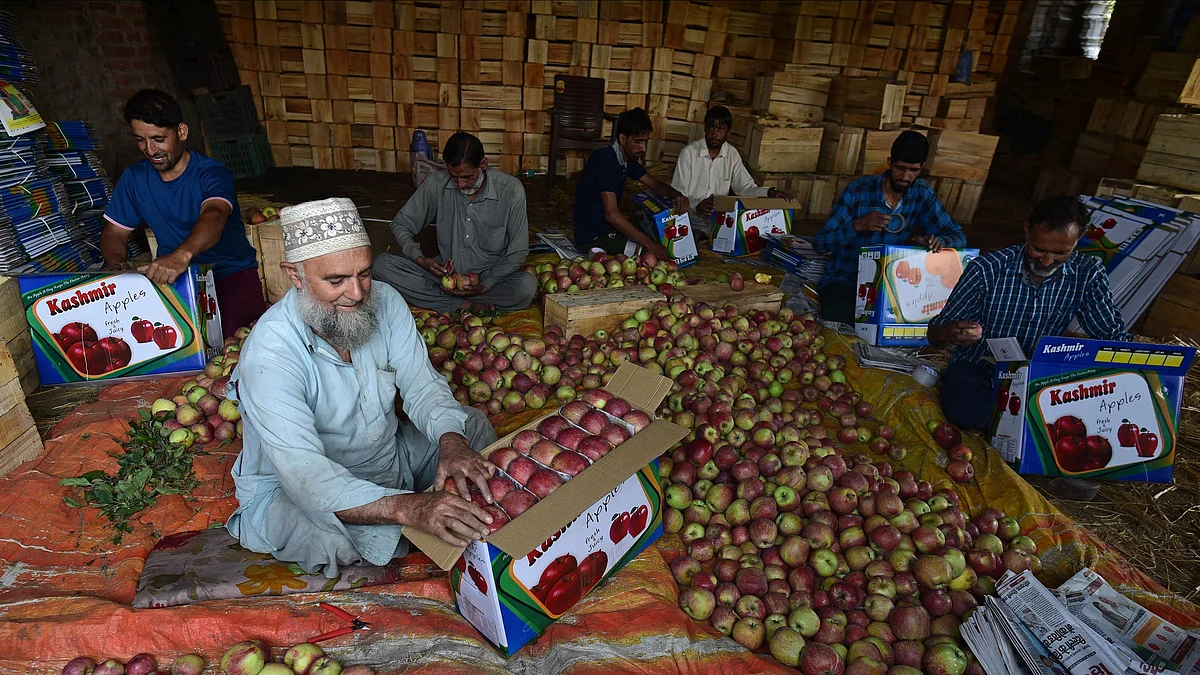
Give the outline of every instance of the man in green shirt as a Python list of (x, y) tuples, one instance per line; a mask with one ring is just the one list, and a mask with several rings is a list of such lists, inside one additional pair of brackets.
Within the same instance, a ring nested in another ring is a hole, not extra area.
[[(496, 170), (489, 170), (480, 139), (460, 131), (449, 138), (442, 154), (448, 171), (428, 177), (392, 220), (391, 228), (402, 255), (380, 254), (373, 265), (373, 277), (394, 287), (412, 305), (446, 313), (474, 305), (490, 306), (507, 311), (527, 308), (537, 294), (537, 283), (532, 274), (518, 271), (528, 255), (528, 224), (524, 188), (518, 179)], [(425, 257), (416, 238), (421, 229), (436, 221), (439, 255), (435, 258)], [(462, 288), (444, 289), (441, 278), (451, 272), (478, 274), (478, 283)]]

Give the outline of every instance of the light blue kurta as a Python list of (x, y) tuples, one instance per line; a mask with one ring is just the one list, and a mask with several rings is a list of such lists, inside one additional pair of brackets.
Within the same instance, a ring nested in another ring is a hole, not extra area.
[[(344, 362), (330, 345), (300, 320), (294, 289), (262, 316), (244, 345), (232, 382), (244, 422), (243, 448), (232, 470), (239, 506), (226, 526), (246, 547), (333, 577), (340, 566), (363, 560), (379, 565), (406, 551), (399, 525), (345, 525), (333, 513), (371, 503), (387, 496), (426, 489), (435, 477), (439, 439), (444, 433), (463, 433), (477, 450), (496, 438), (482, 413), (459, 406), (442, 376), (433, 368), (409, 310), (397, 291), (377, 282), (370, 291), (379, 298), (380, 328), (369, 343), (351, 353), (351, 363)], [(394, 406), (398, 390), (411, 423), (399, 424)]]

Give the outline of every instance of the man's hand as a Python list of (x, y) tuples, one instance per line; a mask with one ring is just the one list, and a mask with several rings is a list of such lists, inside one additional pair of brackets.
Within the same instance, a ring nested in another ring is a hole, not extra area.
[(447, 261), (448, 267), (444, 267), (438, 264), (433, 258), (424, 257), (420, 257), (416, 259), (417, 264), (431, 274), (439, 278), (444, 276), (452, 270), (451, 261)]
[(646, 247), (649, 252), (654, 254), (659, 260), (670, 260), (670, 254), (667, 248), (661, 244), (656, 242), (650, 242)]
[(148, 265), (138, 267), (137, 271), (142, 273), (155, 283), (166, 284), (174, 283), (177, 278), (185, 272), (191, 261), (191, 256), (185, 252), (178, 250), (157, 259)]
[[(491, 516), (471, 501), (445, 491), (436, 491), (403, 495), (404, 505), (399, 518), (402, 525), (415, 528), (432, 534), (448, 544), (457, 547), (466, 547), (471, 540), (482, 540), (490, 531)], [(439, 465), (439, 477), (442, 472)]]
[(865, 232), (884, 231), (890, 221), (891, 217), (879, 211), (872, 211), (854, 221), (853, 226), (855, 231), (860, 232)]
[(487, 288), (480, 284), (476, 285), (473, 285), (464, 290), (454, 289), (442, 289), (449, 295), (460, 297), (472, 297), (480, 295), (486, 292)]
[(673, 198), (673, 205), (677, 214), (687, 213), (690, 208), (689, 200), (684, 195), (680, 194)]
[(699, 214), (705, 217), (711, 216), (713, 212), (715, 204), (715, 198), (711, 196), (698, 203), (696, 209)]
[(936, 253), (942, 249), (943, 244), (938, 237), (931, 235), (920, 235), (911, 237), (910, 241), (913, 245), (926, 247), (929, 252)]
[(468, 495), (469, 481), (473, 481), (480, 492), (488, 503), (494, 502), (486, 481), (495, 473), (496, 467), (471, 448), (463, 436), (456, 433), (446, 433), (439, 440), (440, 454), (434, 486), (442, 486), (447, 479), (454, 479), (459, 495)]
[(781, 198), (788, 202), (795, 202), (796, 200), (795, 196), (790, 193), (780, 190), (774, 189), (775, 194), (775, 198)]
[(959, 321), (943, 325), (938, 328), (940, 335), (947, 344), (961, 347), (971, 345), (979, 341), (983, 335), (983, 328), (981, 324), (971, 321)]

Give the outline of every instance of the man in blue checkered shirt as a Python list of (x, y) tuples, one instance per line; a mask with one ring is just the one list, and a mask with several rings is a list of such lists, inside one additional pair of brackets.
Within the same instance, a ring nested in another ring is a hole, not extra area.
[(1040, 337), (1062, 335), (1076, 316), (1090, 338), (1123, 341), (1132, 340), (1112, 299), (1108, 276), (1100, 259), (1074, 250), (1089, 221), (1087, 210), (1076, 198), (1064, 195), (1045, 199), (1033, 209), (1026, 225), (1026, 242), (982, 255), (968, 264), (941, 313), (929, 322), (928, 339), (935, 348), (954, 347), (949, 364), (942, 377), (941, 402), (947, 419), (963, 428), (979, 430), (989, 427), (993, 406), (993, 364), (986, 360), (988, 353), (985, 339), (1015, 337), (1026, 355), (1032, 354)]
[(928, 140), (918, 132), (908, 130), (901, 133), (893, 143), (888, 161), (889, 170), (883, 174), (862, 177), (849, 184), (836, 201), (824, 226), (814, 237), (813, 244), (817, 251), (831, 254), (818, 288), (823, 318), (850, 324), (854, 323), (859, 247), (882, 244), (923, 246), (936, 253), (943, 247), (956, 248), (965, 246), (967, 240), (961, 229), (946, 213), (932, 187), (919, 176), (929, 151)]

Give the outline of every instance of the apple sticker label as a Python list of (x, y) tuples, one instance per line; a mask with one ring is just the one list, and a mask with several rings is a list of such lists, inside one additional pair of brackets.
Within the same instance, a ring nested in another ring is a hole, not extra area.
[(187, 331), (183, 330), (153, 282), (141, 274), (118, 274), (76, 286), (38, 299), (28, 313), (49, 333), (66, 362), (80, 375), (86, 378), (115, 376), (122, 371), (181, 349), (185, 346)]

